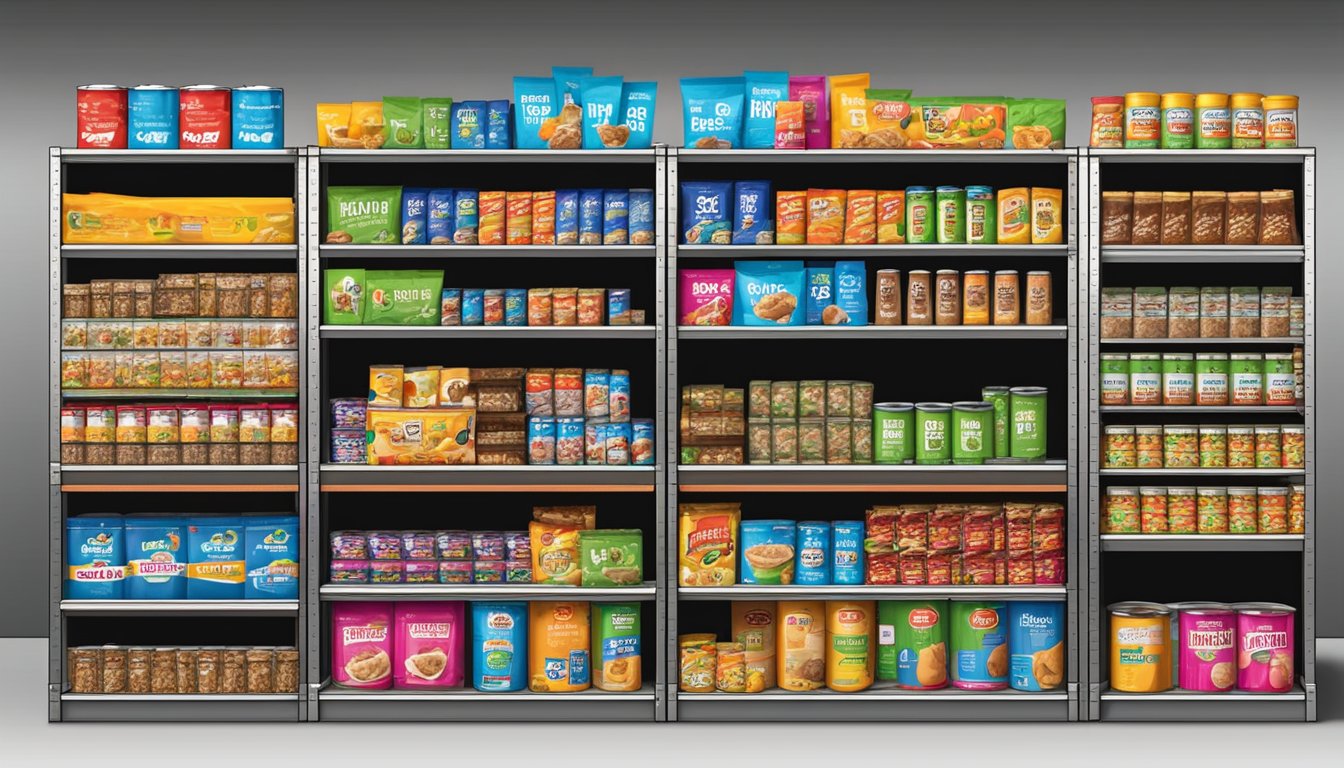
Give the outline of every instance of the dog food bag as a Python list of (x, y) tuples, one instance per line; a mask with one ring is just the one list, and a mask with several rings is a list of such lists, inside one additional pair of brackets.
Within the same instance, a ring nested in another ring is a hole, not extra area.
[(680, 190), (681, 194), (683, 242), (687, 244), (713, 244), (726, 245), (732, 242), (731, 200), (733, 187), (732, 182), (711, 181), (707, 182), (682, 182)]
[(745, 94), (745, 80), (741, 77), (716, 77), (712, 78), (681, 78), (684, 127), (683, 146), (694, 149), (730, 149), (743, 147), (743, 117)]
[(621, 102), (623, 78), (616, 76), (594, 77), (579, 77), (581, 107), (583, 111), (582, 122), (582, 146), (586, 149), (624, 149), (630, 134), (629, 128), (621, 124), (622, 117), (618, 112)]
[(122, 517), (114, 515), (82, 516), (70, 518), (66, 524), (66, 544), (67, 570), (63, 595), (69, 599), (122, 599), (127, 575)]
[(638, 691), (642, 685), (640, 630), (641, 607), (639, 603), (610, 603), (591, 605), (592, 670), (593, 688), (610, 691)]
[(423, 109), (422, 100), (418, 97), (383, 97), (384, 138), (383, 149), (419, 149), (424, 147), (423, 132)]
[(769, 245), (774, 243), (774, 221), (770, 217), (771, 209), (770, 181), (737, 181), (734, 186), (734, 202), (732, 244)]
[(783, 71), (749, 71), (744, 72), (744, 81), (746, 104), (745, 126), (742, 146), (749, 149), (769, 149), (775, 147), (776, 123), (776, 104), (788, 99), (789, 83), (788, 73)]
[(465, 620), (465, 603), (456, 601), (396, 603), (394, 617), (393, 688), (417, 690), (461, 687), (464, 682), (464, 663), (466, 631)]
[(340, 602), (332, 604), (331, 678), (336, 686), (351, 688), (384, 689), (391, 687), (392, 676), (393, 637), (392, 630), (394, 606), (388, 602)]
[(1005, 148), (1010, 149), (1063, 149), (1065, 140), (1065, 99), (1017, 98), (1006, 99), (1006, 115), (1007, 127)]
[(806, 242), (810, 245), (837, 245), (843, 242), (847, 194), (844, 189), (807, 189)]
[(294, 516), (244, 518), (244, 546), (243, 550), (246, 579), (244, 583), (244, 598), (249, 599), (298, 599), (299, 569), (298, 519)]
[(703, 586), (730, 586), (736, 583), (737, 540), (740, 517), (740, 503), (679, 504), (679, 584), (686, 587)]
[(372, 325), (439, 325), (443, 270), (370, 270), (365, 273), (368, 301), (365, 310), (365, 322)]
[(399, 241), (402, 188), (393, 186), (379, 187), (329, 187), (328, 192), (328, 232), (324, 241), (329, 244), (392, 244)]
[(529, 690), (540, 693), (581, 691), (590, 688), (590, 603), (578, 601), (534, 601), (530, 603), (528, 626)]
[(524, 690), (527, 686), (527, 666), (528, 604), (524, 602), (473, 602), (471, 606), (472, 618), (472, 682), (475, 689), (487, 692), (507, 692)]
[(860, 146), (863, 139), (867, 132), (867, 115), (866, 92), (870, 85), (870, 73), (836, 75), (829, 77), (831, 127), (830, 146), (835, 148), (854, 147)]
[(805, 321), (805, 312), (798, 311), (804, 288), (805, 269), (802, 261), (737, 261), (734, 265), (736, 271), (733, 309), (735, 325), (769, 326), (780, 325), (802, 325)]
[(825, 76), (790, 76), (789, 81), (789, 100), (803, 102), (805, 143), (806, 149), (823, 149), (831, 147), (830, 111)]
[(353, 147), (361, 147), (361, 143), (349, 139), (348, 135), (351, 113), (351, 105), (347, 103), (319, 103), (316, 105), (317, 143), (318, 147), (331, 147), (342, 146), (342, 141)]
[(628, 149), (649, 149), (652, 144), (657, 92), (657, 82), (626, 82), (622, 84), (619, 112), (621, 119), (621, 125), (627, 132), (624, 147)]
[(124, 595), (126, 599), (180, 600), (186, 598), (187, 590), (186, 578), (188, 555), (185, 549), (186, 529), (185, 521), (178, 519), (150, 517), (126, 517), (124, 526), (126, 560)]

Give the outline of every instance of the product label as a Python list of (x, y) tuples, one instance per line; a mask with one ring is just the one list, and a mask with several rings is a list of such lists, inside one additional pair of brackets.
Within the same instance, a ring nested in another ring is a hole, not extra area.
[(1161, 404), (1161, 379), (1160, 374), (1153, 372), (1136, 372), (1130, 374), (1130, 396), (1131, 404), (1139, 405), (1152, 404)]
[(1236, 373), (1232, 375), (1231, 394), (1233, 405), (1258, 405), (1262, 402), (1263, 384), (1263, 376), (1259, 373), (1247, 372), (1249, 373)]
[(1189, 373), (1165, 373), (1163, 377), (1163, 388), (1162, 392), (1164, 401), (1170, 404), (1190, 403), (1194, 389), (1194, 376)]
[(1204, 138), (1220, 139), (1229, 137), (1231, 128), (1230, 115), (1229, 110), (1225, 108), (1207, 108), (1200, 111), (1200, 135)]
[(1183, 107), (1167, 109), (1165, 115), (1166, 130), (1168, 134), (1176, 136), (1184, 136), (1191, 135), (1193, 130), (1193, 115), (1191, 110)]
[(1265, 405), (1291, 405), (1296, 403), (1296, 376), (1291, 373), (1268, 373), (1265, 380)]
[(1228, 399), (1228, 378), (1226, 374), (1218, 373), (1200, 373), (1197, 377), (1197, 405), (1217, 405), (1226, 404)]

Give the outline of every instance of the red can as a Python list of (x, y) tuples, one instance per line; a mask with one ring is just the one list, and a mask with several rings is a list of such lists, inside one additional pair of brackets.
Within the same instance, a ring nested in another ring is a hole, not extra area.
[(196, 85), (181, 88), (179, 102), (179, 125), (180, 135), (179, 148), (184, 149), (227, 149), (231, 147), (231, 92), (229, 88), (211, 85)]
[(126, 149), (128, 132), (128, 101), (127, 90), (120, 86), (100, 84), (77, 87), (77, 148)]

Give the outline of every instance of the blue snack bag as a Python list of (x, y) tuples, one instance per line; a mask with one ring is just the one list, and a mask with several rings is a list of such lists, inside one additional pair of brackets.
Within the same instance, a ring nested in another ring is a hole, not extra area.
[[(581, 97), (580, 78), (593, 76), (593, 67), (568, 67), (552, 66), (552, 76), (555, 82), (556, 89), (559, 100), (558, 107), (562, 107), (568, 104), (582, 104)], [(556, 114), (560, 114), (558, 108)]]
[(433, 189), (428, 192), (427, 199), (427, 235), (428, 243), (434, 245), (446, 245), (452, 243), (456, 208), (455, 199), (455, 191), (451, 189)]
[(454, 200), (455, 210), (453, 220), (452, 242), (458, 244), (475, 245), (478, 241), (478, 228), (479, 218), (478, 195), (477, 190), (471, 189), (459, 189), (454, 191)]
[(719, 77), (715, 78), (682, 78), (680, 82), (683, 105), (684, 131), (684, 147), (697, 149), (729, 149), (742, 147), (742, 126), (745, 82), (743, 77)]
[(579, 241), (579, 210), (580, 194), (579, 190), (569, 189), (556, 190), (555, 223), (555, 245), (576, 245)]
[(603, 194), (603, 236), (602, 245), (627, 245), (629, 238), (629, 194), (627, 189), (606, 189)]
[(625, 82), (622, 87), (620, 111), (621, 118), (620, 122), (630, 131), (625, 145), (629, 149), (646, 149), (651, 147), (655, 113), (657, 90), (657, 82)]
[(527, 326), (527, 288), (511, 288), (505, 290), (504, 309), (506, 326)]
[(831, 526), (829, 522), (815, 521), (797, 523), (797, 559), (795, 583), (799, 585), (827, 585), (831, 583), (830, 544), (831, 546)]
[(473, 289), (469, 288), (462, 291), (461, 315), (461, 326), (480, 326), (484, 324), (484, 289)]
[(604, 189), (585, 189), (580, 191), (579, 200), (579, 230), (578, 245), (601, 245), (603, 241), (604, 195)]
[(725, 245), (731, 243), (731, 217), (729, 200), (732, 190), (732, 182), (722, 181), (682, 182), (680, 187), (682, 212), (681, 226), (683, 241), (687, 244), (718, 244)]
[(401, 240), (402, 245), (423, 245), (428, 243), (428, 190), (419, 188), (404, 188), (402, 198), (402, 208), (401, 223), (402, 227)]
[(827, 324), (845, 324), (857, 326), (867, 325), (868, 305), (866, 293), (866, 270), (865, 263), (861, 261), (838, 261), (835, 266), (835, 306), (844, 313)]
[(545, 121), (559, 114), (560, 105), (554, 78), (536, 77), (514, 77), (514, 147), (521, 149), (547, 149), (547, 140), (541, 138), (540, 131)]
[(838, 585), (855, 585), (862, 584), (864, 580), (864, 521), (835, 521), (832, 525), (832, 583)]
[(834, 304), (834, 267), (829, 263), (820, 263), (807, 266), (806, 278), (807, 282), (806, 325), (823, 325), (823, 315), (826, 308)]
[(465, 101), (452, 104), (450, 128), (451, 132), (450, 147), (456, 150), (485, 149), (486, 101)]
[(512, 149), (511, 139), (510, 120), (511, 109), (509, 100), (492, 100), (487, 103), (486, 114), (485, 149)]
[(244, 518), (245, 563), (246, 575), (244, 599), (298, 599), (299, 570), (298, 518), (293, 516)]
[(734, 188), (734, 210), (732, 244), (769, 245), (774, 243), (774, 226), (771, 214), (774, 204), (769, 181), (737, 181)]
[(733, 308), (733, 325), (763, 326), (804, 325), (805, 310), (798, 305), (802, 302), (806, 270), (802, 261), (736, 261), (734, 267), (736, 272)]
[(629, 209), (628, 220), (630, 245), (651, 245), (655, 244), (654, 223), (654, 195), (652, 189), (630, 189), (629, 194)]
[(619, 124), (621, 117), (618, 112), (621, 101), (622, 78), (618, 76), (584, 77), (579, 79), (581, 97), (583, 134), (582, 144), (584, 149), (617, 149), (625, 146), (629, 131)]
[(773, 149), (775, 145), (776, 122), (775, 117), (775, 104), (789, 99), (789, 74), (784, 71), (744, 71), (746, 108), (743, 147), (751, 149)]

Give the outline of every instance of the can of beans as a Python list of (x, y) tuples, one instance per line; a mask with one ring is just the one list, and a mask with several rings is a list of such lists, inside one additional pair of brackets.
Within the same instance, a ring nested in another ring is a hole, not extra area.
[(128, 94), (126, 89), (117, 85), (96, 84), (77, 87), (77, 148), (127, 149), (128, 121)]
[(267, 86), (250, 85), (232, 89), (232, 147), (236, 149), (282, 149), (284, 142), (284, 89)]
[(179, 94), (178, 89), (160, 85), (140, 85), (131, 89), (128, 94), (128, 148), (133, 149), (177, 149), (179, 136)]
[(179, 147), (183, 149), (228, 149), (231, 144), (231, 93), (229, 88), (212, 85), (194, 85), (181, 88), (179, 103)]

